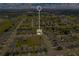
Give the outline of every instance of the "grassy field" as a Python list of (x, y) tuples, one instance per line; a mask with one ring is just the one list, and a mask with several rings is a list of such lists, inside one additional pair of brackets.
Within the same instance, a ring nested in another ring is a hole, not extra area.
[(10, 29), (12, 25), (12, 22), (9, 20), (6, 19), (0, 22), (0, 34), (4, 32), (8, 31), (9, 27)]

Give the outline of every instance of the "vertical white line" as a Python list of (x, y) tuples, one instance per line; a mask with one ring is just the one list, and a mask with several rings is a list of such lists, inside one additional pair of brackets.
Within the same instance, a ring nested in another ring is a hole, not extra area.
[(39, 30), (40, 28), (40, 10), (39, 12)]

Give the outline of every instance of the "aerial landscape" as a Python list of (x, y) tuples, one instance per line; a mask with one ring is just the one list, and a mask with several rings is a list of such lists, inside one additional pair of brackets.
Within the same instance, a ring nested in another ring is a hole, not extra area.
[(79, 4), (77, 3), (0, 3), (0, 56), (79, 56)]

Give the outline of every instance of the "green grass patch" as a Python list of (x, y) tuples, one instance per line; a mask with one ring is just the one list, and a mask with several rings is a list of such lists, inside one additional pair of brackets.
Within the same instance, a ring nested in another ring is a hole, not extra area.
[(12, 22), (9, 20), (5, 20), (1, 22), (0, 25), (0, 34), (4, 32), (9, 29), (12, 25)]

